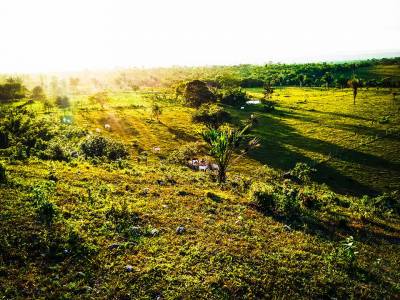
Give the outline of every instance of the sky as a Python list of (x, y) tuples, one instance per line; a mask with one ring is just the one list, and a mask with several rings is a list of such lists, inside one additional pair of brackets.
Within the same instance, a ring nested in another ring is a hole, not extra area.
[(251, 63), (262, 64), (269, 62), (299, 62), (340, 59), (347, 56), (366, 56), (384, 52), (400, 52), (400, 0), (337, 0), (333, 1), (313, 0), (201, 0), (34, 0), (0, 0), (0, 73), (11, 72), (45, 72), (111, 69), (122, 67), (150, 67), (180, 65), (225, 65)]

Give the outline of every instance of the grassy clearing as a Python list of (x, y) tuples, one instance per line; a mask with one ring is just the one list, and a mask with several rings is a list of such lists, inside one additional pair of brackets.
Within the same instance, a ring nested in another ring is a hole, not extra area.
[[(86, 97), (75, 97), (71, 111), (53, 113), (73, 115), (75, 125), (94, 132), (99, 128), (103, 134), (124, 142), (129, 148), (130, 158), (119, 162), (92, 162), (79, 158), (66, 162), (46, 161), (33, 158), (23, 161), (9, 161), (3, 157), (7, 172), (7, 182), (0, 185), (1, 264), (0, 269), (0, 295), (6, 298), (45, 298), (68, 299), (74, 298), (155, 299), (160, 296), (166, 299), (317, 298), (395, 298), (400, 293), (398, 264), (400, 260), (400, 224), (398, 214), (374, 211), (361, 196), (399, 189), (399, 103), (391, 103), (390, 90), (362, 90), (354, 107), (350, 90), (338, 90), (286, 88), (276, 90), (273, 99), (279, 105), (275, 111), (265, 114), (258, 105), (247, 106), (244, 110), (229, 109), (235, 117), (242, 120), (255, 113), (260, 121), (254, 131), (263, 146), (246, 159), (239, 160), (230, 170), (228, 184), (219, 186), (208, 173), (194, 171), (184, 166), (171, 164), (164, 158), (185, 143), (198, 140), (197, 132), (201, 128), (191, 123), (192, 109), (166, 101), (162, 102), (163, 111), (159, 122), (151, 119), (150, 108), (151, 102), (139, 93), (115, 93), (105, 109), (84, 102)], [(280, 215), (263, 210), (249, 195), (248, 180), (273, 186), (289, 193), (294, 190), (302, 200), (294, 215)], [(48, 200), (56, 206), (56, 216), (51, 226), (38, 222), (38, 213), (32, 201), (32, 188), (50, 180), (55, 180), (55, 190), (48, 195)], [(317, 169), (314, 181), (298, 184), (282, 180), (281, 173), (293, 167), (296, 162), (314, 162)], [(353, 235), (358, 253), (353, 265), (341, 251), (343, 240)], [(137, 162), (138, 148), (149, 151), (149, 162)], [(389, 129), (398, 133), (361, 147), (360, 143), (384, 136)], [(161, 147), (160, 153), (152, 153), (153, 146)], [(253, 88), (250, 92), (256, 97), (261, 91)], [(176, 231), (179, 226), (186, 228), (181, 235)], [(389, 122), (382, 124), (378, 121), (387, 116)], [(111, 124), (111, 130), (106, 130), (103, 124)]]

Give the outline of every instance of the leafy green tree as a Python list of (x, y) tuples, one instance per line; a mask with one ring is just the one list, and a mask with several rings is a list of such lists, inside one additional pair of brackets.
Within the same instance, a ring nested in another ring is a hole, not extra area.
[(246, 132), (250, 127), (249, 125), (240, 130), (236, 129), (228, 129), (222, 130), (212, 129), (202, 132), (202, 136), (205, 142), (209, 143), (210, 149), (210, 153), (214, 158), (218, 166), (218, 182), (223, 184), (226, 180), (226, 173), (229, 166), (232, 160), (233, 155), (236, 150), (242, 149), (241, 155), (243, 155), (248, 151), (253, 148), (259, 146), (258, 141), (256, 138), (251, 139), (248, 143), (246, 147), (243, 147), (245, 143), (246, 139)]
[(306, 75), (303, 74), (299, 74), (297, 78), (299, 82), (300, 87), (302, 87), (303, 84), (306, 78)]
[(231, 117), (230, 113), (226, 111), (222, 108), (214, 104), (210, 105), (204, 104), (192, 115), (192, 121), (196, 123), (202, 123), (210, 129), (217, 129), (223, 124), (230, 121)]
[(245, 104), (249, 99), (246, 92), (240, 88), (230, 88), (226, 90), (224, 90), (219, 94), (220, 102), (227, 105), (234, 106), (241, 106)]
[(26, 94), (26, 89), (22, 82), (22, 80), (18, 78), (7, 78), (4, 84), (0, 84), (0, 102), (9, 102), (25, 98)]
[(60, 108), (65, 109), (69, 107), (70, 107), (70, 101), (68, 97), (66, 96), (57, 96), (55, 101), (57, 106)]
[(194, 107), (198, 107), (202, 104), (210, 102), (215, 102), (216, 98), (216, 96), (210, 91), (205, 82), (198, 80), (194, 80), (187, 83), (184, 92), (184, 96), (186, 103), (190, 106)]
[(37, 101), (44, 101), (46, 98), (45, 92), (41, 86), (35, 86), (32, 90), (31, 99)]
[(333, 83), (334, 79), (333, 75), (329, 72), (327, 72), (322, 76), (321, 80), (326, 83), (326, 88), (327, 88)]

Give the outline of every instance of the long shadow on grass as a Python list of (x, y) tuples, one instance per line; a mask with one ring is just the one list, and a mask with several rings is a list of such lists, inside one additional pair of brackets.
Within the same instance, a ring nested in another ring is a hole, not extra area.
[[(250, 157), (276, 169), (287, 170), (293, 167), (298, 162), (307, 162), (313, 164), (312, 157), (308, 157), (301, 153), (303, 151), (317, 153), (327, 157), (333, 155), (337, 158), (344, 164), (348, 163), (371, 167), (376, 169), (391, 170), (396, 171), (400, 170), (400, 165), (388, 161), (379, 157), (373, 155), (350, 149), (328, 142), (304, 136), (297, 132), (296, 129), (282, 122), (275, 114), (259, 116), (259, 126), (254, 129), (254, 132), (260, 140), (261, 147), (250, 153)], [(331, 187), (335, 192), (349, 194), (359, 196), (364, 194), (377, 195), (378, 191), (349, 176), (342, 173), (338, 170), (327, 164), (322, 164), (317, 167), (317, 176), (316, 180), (324, 183)], [(234, 112), (244, 118), (247, 112)]]

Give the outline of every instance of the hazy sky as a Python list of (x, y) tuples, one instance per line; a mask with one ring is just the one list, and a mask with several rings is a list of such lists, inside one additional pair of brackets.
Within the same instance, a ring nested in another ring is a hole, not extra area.
[(333, 1), (313, 0), (278, 0), (274, 1), (260, 0), (140, 0), (0, 0), (0, 72), (68, 71), (72, 70), (112, 68), (117, 67), (254, 63), (264, 63), (270, 61), (299, 61), (321, 59), (331, 59), (348, 55), (400, 50), (400, 0), (337, 0)]

